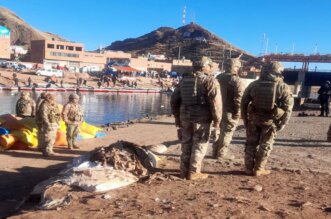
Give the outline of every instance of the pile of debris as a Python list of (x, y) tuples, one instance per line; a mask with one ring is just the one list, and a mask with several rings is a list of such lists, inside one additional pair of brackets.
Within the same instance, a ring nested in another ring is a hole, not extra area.
[[(54, 209), (61, 206), (70, 204), (71, 200), (70, 189), (73, 187), (78, 187), (86, 191), (94, 193), (106, 192), (110, 190), (115, 189), (129, 185), (138, 181), (142, 178), (146, 178), (157, 165), (158, 157), (148, 150), (136, 144), (125, 141), (120, 141), (107, 147), (97, 148), (89, 153), (73, 159), (73, 162), (64, 170), (60, 172), (57, 176), (37, 184), (31, 194), (31, 195), (40, 197), (41, 201), (38, 208), (45, 209)], [(59, 198), (58, 194), (50, 195), (55, 187), (59, 192), (61, 189), (67, 193)]]
[(123, 170), (131, 173), (136, 176), (142, 176), (147, 175), (148, 171), (157, 165), (156, 164), (155, 155), (136, 144), (129, 142), (124, 141), (120, 141), (115, 144), (108, 147), (103, 147), (95, 149), (91, 154), (90, 159), (91, 162), (98, 162), (105, 166), (112, 166), (116, 170)]

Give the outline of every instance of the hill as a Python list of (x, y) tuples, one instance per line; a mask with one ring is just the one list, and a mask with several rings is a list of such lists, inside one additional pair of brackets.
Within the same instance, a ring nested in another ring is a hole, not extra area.
[(43, 32), (38, 30), (34, 28), (26, 22), (11, 11), (3, 7), (0, 7), (0, 25), (6, 27), (11, 30), (11, 44), (14, 45), (20, 45), (28, 47), (30, 46), (31, 39), (32, 40), (49, 39), (54, 38), (59, 40), (63, 40), (60, 36), (52, 34), (53, 33)]
[(239, 48), (229, 43), (196, 23), (191, 23), (177, 29), (166, 27), (162, 27), (145, 35), (135, 38), (131, 38), (121, 41), (116, 41), (104, 49), (110, 50), (130, 52), (136, 55), (147, 55), (148, 53), (155, 54), (164, 54), (170, 59), (174, 59), (179, 57), (193, 60), (203, 55), (209, 56), (215, 61), (219, 63), (231, 56), (231, 57), (235, 57), (242, 53), (243, 53), (242, 59), (247, 62), (254, 63), (258, 62), (254, 56)]

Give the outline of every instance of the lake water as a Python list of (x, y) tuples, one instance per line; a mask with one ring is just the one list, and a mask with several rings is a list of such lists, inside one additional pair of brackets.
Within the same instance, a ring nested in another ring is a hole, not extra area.
[[(136, 119), (141, 118), (147, 115), (153, 115), (170, 114), (170, 96), (165, 94), (134, 94), (92, 93), (80, 93), (80, 103), (82, 107), (85, 121), (89, 123), (99, 125), (109, 123), (126, 121), (130, 119)], [(0, 91), (0, 114), (11, 113), (15, 114), (15, 105), (20, 96), (20, 92)], [(68, 92), (56, 92), (57, 102), (64, 105), (68, 100), (68, 96), (72, 93)], [(31, 92), (31, 97), (35, 100), (39, 97), (40, 93), (38, 92)]]

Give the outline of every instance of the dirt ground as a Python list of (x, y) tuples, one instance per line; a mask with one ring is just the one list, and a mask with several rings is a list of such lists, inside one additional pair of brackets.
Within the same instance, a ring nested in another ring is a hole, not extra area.
[[(19, 80), (19, 86), (28, 86), (28, 78), (31, 77), (32, 83), (36, 83), (41, 86), (45, 86), (46, 84), (45, 80), (45, 76), (37, 76), (34, 72), (27, 71), (23, 72), (15, 72)], [(14, 86), (13, 75), (14, 71), (12, 70), (4, 69), (0, 68), (0, 85), (10, 86)], [(137, 88), (159, 88), (160, 86), (157, 79), (148, 78), (144, 77), (137, 77)], [(66, 72), (64, 79), (64, 86), (75, 87), (77, 80), (77, 76), (82, 75), (79, 73), (74, 73)], [(99, 78), (95, 76), (90, 76), (87, 80), (87, 86), (97, 88), (97, 83)], [(163, 79), (165, 87), (166, 85), (171, 86), (171, 79)], [(116, 89), (121, 87), (117, 82)], [(60, 79), (58, 79), (58, 86), (60, 86)], [(112, 83), (111, 84), (112, 87)]]
[(106, 138), (87, 140), (79, 143), (81, 150), (72, 152), (65, 149), (55, 150), (61, 155), (50, 158), (44, 158), (36, 151), (7, 151), (0, 154), (0, 163), (1, 167), (0, 176), (0, 216), (16, 215), (10, 218), (139, 218), (331, 218), (331, 144), (326, 141), (326, 135), (331, 119), (318, 117), (298, 117), (296, 112), (285, 130), (278, 135), (268, 166), (272, 171), (271, 175), (260, 177), (245, 176), (243, 172), (243, 163), (245, 132), (241, 122), (235, 133), (230, 152), (236, 157), (232, 160), (219, 163), (210, 158), (210, 149), (205, 159), (203, 171), (210, 174), (208, 179), (196, 181), (178, 180), (168, 181), (156, 180), (149, 183), (137, 183), (130, 186), (108, 192), (106, 197), (102, 194), (93, 194), (76, 189), (72, 189), (73, 202), (68, 206), (54, 210), (42, 211), (37, 209), (32, 201), (28, 199), (28, 195), (35, 184), (54, 175), (65, 167), (66, 163), (74, 157), (99, 146), (108, 145), (119, 140), (131, 141), (141, 145), (165, 144), (169, 149), (161, 156), (160, 171), (170, 174), (178, 174), (180, 145), (176, 137), (176, 131), (173, 118), (164, 116), (158, 119), (132, 125), (128, 127), (108, 132)]

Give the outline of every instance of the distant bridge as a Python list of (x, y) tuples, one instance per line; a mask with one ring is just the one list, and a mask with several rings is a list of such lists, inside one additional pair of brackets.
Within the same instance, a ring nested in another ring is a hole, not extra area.
[(302, 68), (300, 69), (304, 72), (307, 72), (309, 68), (309, 64), (312, 63), (331, 63), (331, 54), (327, 54), (323, 55), (317, 54), (306, 55), (302, 54), (270, 54), (266, 55), (259, 57), (260, 60), (269, 61), (291, 62), (301, 62), (302, 64)]
[(327, 71), (309, 71), (309, 63), (331, 63), (331, 54), (327, 54), (323, 55), (317, 54), (306, 55), (302, 54), (268, 54), (258, 58), (262, 61), (266, 61), (293, 62), (302, 62), (302, 68), (298, 69), (286, 69), (283, 74), (284, 74), (284, 78), (287, 83), (295, 85), (294, 92), (301, 97), (309, 97), (311, 90), (311, 86), (319, 86), (323, 84), (327, 80), (331, 80), (331, 73)]

